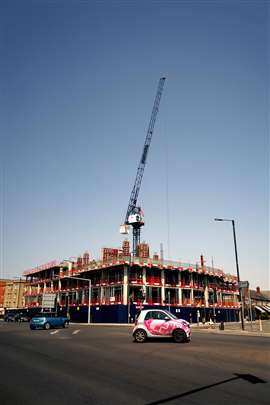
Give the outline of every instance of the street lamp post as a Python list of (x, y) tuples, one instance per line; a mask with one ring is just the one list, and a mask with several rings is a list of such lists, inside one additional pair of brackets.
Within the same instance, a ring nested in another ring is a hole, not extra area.
[[(234, 246), (235, 254), (236, 266), (237, 274), (238, 284), (240, 283), (240, 279), (239, 268), (238, 259), (237, 246), (236, 239), (235, 226), (235, 222), (233, 219), (215, 218), (215, 221), (227, 221), (232, 223), (233, 231)], [(244, 330), (244, 324), (243, 307), (243, 303), (242, 290), (239, 286), (240, 294), (240, 308), (241, 320), (242, 330)]]
[(67, 276), (64, 278), (77, 279), (75, 280), (87, 281), (89, 283), (88, 298), (88, 324), (92, 323), (91, 322), (91, 281), (90, 279), (75, 277), (71, 276)]

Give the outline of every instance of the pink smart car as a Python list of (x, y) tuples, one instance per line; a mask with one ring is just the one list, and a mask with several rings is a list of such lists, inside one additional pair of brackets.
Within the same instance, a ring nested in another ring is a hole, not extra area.
[(151, 309), (147, 310), (142, 310), (137, 318), (133, 332), (134, 341), (138, 343), (143, 343), (148, 338), (162, 337), (166, 338), (173, 338), (175, 342), (179, 343), (186, 342), (190, 341), (191, 337), (191, 329), (189, 324), (187, 321), (178, 318), (171, 313), (165, 310)]

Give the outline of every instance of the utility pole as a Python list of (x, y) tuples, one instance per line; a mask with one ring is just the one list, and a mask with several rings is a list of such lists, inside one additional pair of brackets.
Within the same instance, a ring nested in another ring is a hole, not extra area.
[[(236, 238), (235, 227), (235, 223), (234, 219), (227, 219), (219, 218), (215, 218), (215, 221), (227, 221), (232, 223), (233, 231), (234, 248), (235, 252), (236, 268), (237, 272), (237, 276), (238, 284), (240, 283), (240, 278), (239, 269), (238, 258), (237, 247)], [(239, 285), (240, 299), (240, 303), (241, 309), (240, 307), (241, 320), (242, 330), (244, 330), (244, 321), (243, 306), (243, 302), (242, 289)]]

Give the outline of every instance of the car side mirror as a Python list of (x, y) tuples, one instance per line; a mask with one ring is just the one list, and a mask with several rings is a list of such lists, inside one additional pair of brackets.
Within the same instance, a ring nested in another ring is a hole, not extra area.
[(165, 321), (169, 321), (170, 319), (167, 315), (165, 318)]

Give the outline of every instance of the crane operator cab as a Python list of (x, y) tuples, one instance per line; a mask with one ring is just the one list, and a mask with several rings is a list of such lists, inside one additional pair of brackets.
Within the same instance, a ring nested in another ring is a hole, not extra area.
[(133, 225), (137, 224), (139, 225), (143, 225), (144, 223), (144, 218), (142, 214), (141, 213), (137, 213), (135, 214), (131, 214), (128, 218), (128, 220), (129, 224)]
[(134, 210), (128, 217), (128, 223), (124, 224), (120, 226), (120, 233), (123, 234), (128, 234), (129, 232), (129, 226), (131, 225), (135, 228), (139, 228), (144, 225), (144, 214), (140, 207), (136, 207), (136, 211)]

